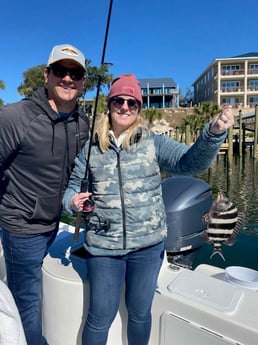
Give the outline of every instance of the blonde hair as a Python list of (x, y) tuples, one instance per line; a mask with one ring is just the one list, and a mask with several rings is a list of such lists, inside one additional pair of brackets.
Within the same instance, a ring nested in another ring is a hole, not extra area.
[[(94, 132), (94, 140), (98, 140), (100, 149), (103, 152), (107, 151), (108, 148), (111, 144), (109, 132), (110, 129), (112, 129), (112, 125), (110, 116), (110, 112), (102, 114), (96, 121), (96, 124)], [(135, 121), (128, 129), (128, 131), (124, 139), (122, 144), (122, 148), (128, 151), (130, 148), (132, 141), (132, 140), (136, 134), (138, 129), (140, 128), (144, 129), (148, 129), (147, 128), (144, 123), (145, 122), (143, 118), (139, 113)]]

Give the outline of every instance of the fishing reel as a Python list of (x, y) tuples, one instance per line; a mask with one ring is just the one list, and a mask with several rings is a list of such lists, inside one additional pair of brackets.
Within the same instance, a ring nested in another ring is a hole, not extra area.
[(89, 221), (93, 213), (95, 207), (95, 203), (93, 199), (93, 198), (89, 197), (91, 198), (85, 200), (83, 204), (83, 207), (82, 214), (86, 222)]
[[(86, 231), (90, 229), (95, 231), (96, 233), (102, 231), (103, 229), (106, 233), (108, 231), (110, 227), (110, 223), (109, 220), (102, 220), (99, 216), (94, 213), (95, 204), (93, 199), (91, 196), (90, 198), (84, 201), (82, 213), (82, 217), (84, 218), (86, 227)], [(97, 222), (91, 223), (90, 224), (90, 219), (92, 218), (97, 218)]]

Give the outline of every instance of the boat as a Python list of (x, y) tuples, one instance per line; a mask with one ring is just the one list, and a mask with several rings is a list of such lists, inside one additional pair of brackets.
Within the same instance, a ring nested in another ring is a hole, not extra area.
[[(258, 337), (258, 271), (243, 267), (230, 266), (224, 269), (207, 263), (202, 263), (193, 268), (193, 263), (199, 250), (203, 247), (203, 232), (205, 225), (202, 220), (202, 216), (209, 210), (212, 202), (212, 195), (210, 186), (205, 182), (196, 178), (188, 177), (171, 177), (164, 180), (162, 187), (168, 222), (168, 236), (166, 242), (166, 254), (160, 272), (152, 308), (152, 327), (149, 345), (208, 345), (223, 345), (227, 344), (242, 345), (257, 345)], [(84, 237), (83, 225), (80, 232), (78, 241), (74, 243), (74, 226), (61, 222), (59, 232), (44, 261), (42, 269), (43, 279), (43, 298), (42, 305), (43, 333), (50, 345), (81, 345), (81, 336), (89, 301), (89, 286), (87, 276), (87, 262), (83, 245)], [(127, 345), (126, 334), (127, 315), (124, 300), (122, 296), (118, 314), (110, 329), (107, 345)]]

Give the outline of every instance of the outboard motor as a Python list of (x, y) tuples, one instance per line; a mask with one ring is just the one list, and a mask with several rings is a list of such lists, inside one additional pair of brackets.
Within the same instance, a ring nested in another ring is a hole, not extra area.
[(204, 244), (203, 231), (207, 228), (202, 217), (209, 211), (212, 204), (212, 194), (210, 185), (204, 181), (193, 177), (179, 176), (181, 177), (169, 177), (162, 182), (162, 192), (166, 211), (168, 228), (168, 235), (165, 243), (165, 247), (169, 261), (176, 264), (184, 267), (191, 268), (198, 251)]

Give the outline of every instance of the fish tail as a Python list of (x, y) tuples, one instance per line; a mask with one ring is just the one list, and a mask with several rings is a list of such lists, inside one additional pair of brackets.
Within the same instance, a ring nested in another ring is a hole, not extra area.
[(224, 262), (225, 260), (225, 259), (221, 251), (220, 250), (217, 250), (213, 251), (213, 252), (210, 257), (210, 261), (217, 253), (223, 260)]

